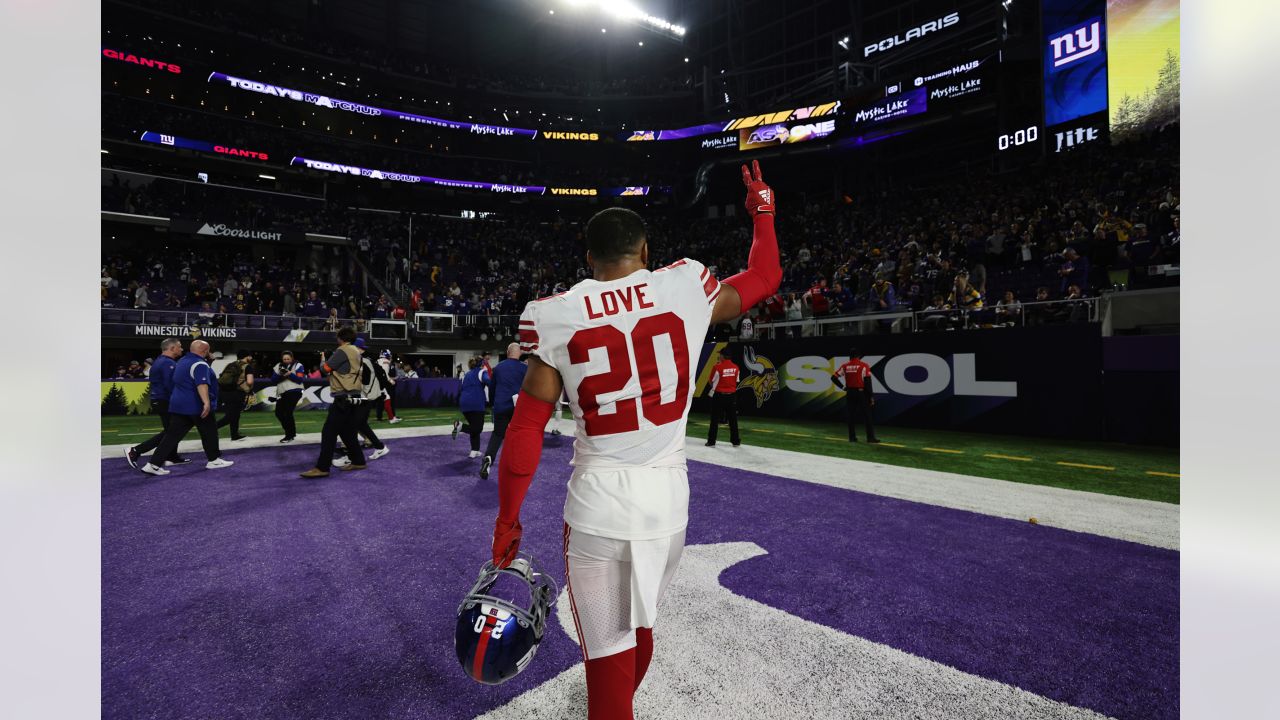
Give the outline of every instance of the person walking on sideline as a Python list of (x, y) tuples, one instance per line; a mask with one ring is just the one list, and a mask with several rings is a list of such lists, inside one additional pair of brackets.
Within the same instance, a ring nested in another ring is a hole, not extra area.
[(347, 452), (348, 463), (339, 468), (344, 471), (363, 470), (368, 468), (357, 435), (359, 416), (359, 405), (365, 401), (362, 391), (360, 354), (353, 344), (356, 338), (354, 329), (350, 326), (344, 326), (337, 331), (338, 346), (323, 362), (321, 370), (329, 376), (332, 399), (321, 435), (321, 445), (315, 466), (300, 475), (309, 479), (328, 477), (333, 453), (338, 438), (342, 439)]
[(460, 430), (464, 427), (469, 435), (471, 448), (469, 458), (480, 457), (480, 437), (483, 427), (487, 399), (486, 390), (491, 384), (491, 377), (483, 365), (480, 357), (474, 355), (468, 362), (468, 369), (463, 378), (459, 398), (460, 410), (466, 421), (466, 426), (456, 419), (453, 425), (452, 438), (456, 439)]
[[(173, 388), (173, 377), (177, 359), (183, 355), (181, 342), (175, 338), (165, 338), (161, 344), (161, 353), (151, 365), (148, 373), (149, 385), (149, 396), (152, 414), (158, 415), (163, 430), (140, 444), (126, 449), (126, 458), (132, 468), (137, 469), (140, 458), (158, 447), (170, 425), (169, 403)], [(174, 456), (163, 459), (162, 467), (189, 463), (190, 461), (175, 452)]]
[(514, 413), (515, 399), (519, 392), (528, 368), (520, 359), (522, 352), (519, 343), (510, 343), (506, 350), (506, 358), (493, 368), (492, 376), (493, 384), (493, 406), (494, 428), (486, 449), (480, 471), (480, 479), (487, 479), (492, 465), (502, 444), (507, 427)]
[(218, 400), (218, 381), (209, 363), (211, 347), (206, 340), (193, 340), (189, 350), (176, 364), (173, 375), (174, 383), (169, 405), (170, 427), (148, 463), (141, 469), (146, 473), (159, 476), (171, 473), (163, 467), (164, 460), (174, 455), (179, 444), (193, 427), (198, 430), (207, 460), (206, 469), (217, 469), (230, 466), (234, 463), (221, 457), (217, 428), (213, 410)]
[(276, 395), (275, 409), (274, 413), (284, 432), (284, 437), (278, 442), (285, 444), (292, 442), (297, 434), (294, 412), (303, 395), (302, 381), (308, 377), (303, 364), (296, 361), (291, 351), (285, 349), (281, 356), (281, 361), (273, 369), (273, 380), (277, 382), (275, 391)]

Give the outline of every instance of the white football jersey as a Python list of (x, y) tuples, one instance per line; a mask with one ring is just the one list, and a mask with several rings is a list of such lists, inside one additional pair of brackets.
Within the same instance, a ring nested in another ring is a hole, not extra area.
[(721, 287), (719, 281), (698, 261), (684, 259), (656, 271), (642, 270), (612, 281), (583, 280), (564, 293), (528, 303), (520, 321), (521, 349), (555, 368), (562, 377), (576, 424), (573, 465), (578, 468), (609, 469), (686, 466), (684, 452), (687, 416), (694, 389), (693, 374)]

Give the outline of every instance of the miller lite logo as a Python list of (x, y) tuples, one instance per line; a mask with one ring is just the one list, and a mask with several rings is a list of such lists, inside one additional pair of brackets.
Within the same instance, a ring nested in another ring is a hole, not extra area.
[(1050, 38), (1049, 43), (1052, 50), (1053, 62), (1053, 67), (1057, 68), (1100, 52), (1102, 47), (1101, 19), (1095, 19), (1079, 27), (1057, 36)]

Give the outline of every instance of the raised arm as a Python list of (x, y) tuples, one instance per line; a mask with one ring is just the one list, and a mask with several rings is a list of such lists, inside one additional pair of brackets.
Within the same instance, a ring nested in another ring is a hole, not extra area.
[(539, 463), (543, 445), (543, 433), (563, 389), (562, 379), (558, 371), (534, 355), (529, 360), (529, 368), (517, 399), (513, 416), (507, 429), (504, 450), (500, 455), (498, 476), (499, 484), (499, 510), (495, 525), (492, 549), (494, 565), (505, 568), (514, 559), (519, 548), (522, 530), (519, 518), (520, 509)]
[(775, 198), (772, 189), (763, 182), (758, 162), (753, 160), (751, 172), (744, 164), (742, 168), (743, 181), (747, 188), (746, 208), (753, 221), (753, 241), (749, 254), (747, 270), (725, 280), (712, 314), (711, 323), (720, 323), (736, 318), (777, 291), (782, 278), (779, 251), (774, 228)]

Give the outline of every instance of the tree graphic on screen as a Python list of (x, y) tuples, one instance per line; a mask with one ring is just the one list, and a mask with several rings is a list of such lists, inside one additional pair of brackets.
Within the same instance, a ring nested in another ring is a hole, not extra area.
[(1121, 140), (1138, 133), (1166, 126), (1177, 121), (1180, 115), (1180, 56), (1172, 50), (1168, 50), (1163, 65), (1159, 71), (1155, 86), (1137, 97), (1127, 94), (1122, 97), (1117, 108), (1112, 129), (1113, 139)]
[(122, 388), (115, 384), (113, 384), (101, 403), (101, 414), (105, 416), (110, 415), (125, 415), (128, 411), (128, 403), (127, 398)]

